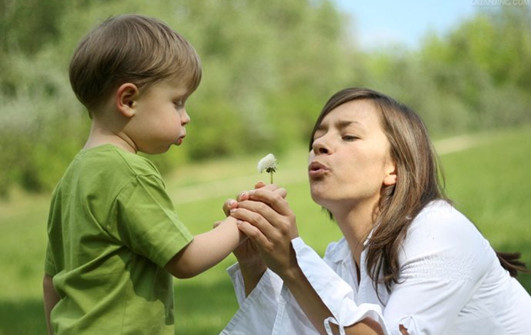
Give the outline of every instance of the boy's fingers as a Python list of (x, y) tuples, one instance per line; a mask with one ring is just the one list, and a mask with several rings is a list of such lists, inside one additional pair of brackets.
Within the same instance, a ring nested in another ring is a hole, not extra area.
[(223, 210), (226, 216), (229, 216), (230, 214), (230, 210), (237, 207), (238, 205), (237, 201), (236, 201), (233, 199), (229, 199), (225, 201), (222, 207)]

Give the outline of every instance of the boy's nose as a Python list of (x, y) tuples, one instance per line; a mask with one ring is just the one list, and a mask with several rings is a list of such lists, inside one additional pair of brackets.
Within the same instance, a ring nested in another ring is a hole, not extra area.
[(186, 125), (186, 124), (190, 123), (191, 119), (189, 115), (186, 111), (184, 111), (182, 116), (181, 117), (181, 123), (182, 125)]

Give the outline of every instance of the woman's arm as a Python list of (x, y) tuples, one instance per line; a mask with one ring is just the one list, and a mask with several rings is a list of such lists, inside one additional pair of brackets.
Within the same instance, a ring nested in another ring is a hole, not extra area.
[(182, 250), (178, 253), (166, 264), (165, 269), (177, 278), (189, 278), (195, 276), (217, 264), (231, 253), (245, 238), (236, 225), (236, 219), (229, 217), (218, 224), (213, 230), (198, 235)]
[(50, 315), (51, 311), (60, 299), (59, 295), (58, 295), (53, 286), (53, 280), (51, 276), (45, 274), (43, 278), (43, 289), (44, 307), (47, 329), (49, 335), (54, 334), (51, 326)]
[[(241, 275), (243, 280), (245, 291), (245, 296), (248, 296), (257, 285), (267, 268), (267, 266), (262, 259), (256, 246), (250, 239), (247, 239), (234, 250), (234, 254), (238, 262)], [(286, 190), (273, 184), (266, 184), (262, 182), (255, 183), (255, 189), (263, 188), (265, 190), (269, 190), (279, 195), (280, 197), (285, 198), (287, 194)], [(223, 212), (229, 217), (231, 209), (237, 208), (238, 204), (237, 200), (229, 199), (223, 205)], [(248, 200), (249, 196), (248, 192), (241, 192), (237, 198), (238, 201)]]
[[(324, 324), (324, 320), (332, 316), (331, 312), (322, 300), (304, 274), (298, 264), (295, 252), (290, 241), (298, 235), (295, 218), (286, 200), (266, 190), (249, 191), (248, 200), (240, 202), (238, 208), (232, 209), (231, 215), (239, 219), (238, 224), (242, 230), (256, 246), (265, 262), (271, 270), (275, 272), (281, 277), (295, 299), (314, 327), (321, 334), (327, 334)], [(346, 334), (381, 334), (381, 330), (377, 322), (367, 318), (351, 327), (345, 328)], [(340, 333), (337, 328), (332, 333)]]
[(247, 239), (239, 247), (234, 250), (234, 254), (238, 261), (241, 275), (244, 283), (245, 291), (245, 296), (247, 296), (254, 290), (267, 268), (267, 266), (259, 256), (257, 248), (251, 240)]

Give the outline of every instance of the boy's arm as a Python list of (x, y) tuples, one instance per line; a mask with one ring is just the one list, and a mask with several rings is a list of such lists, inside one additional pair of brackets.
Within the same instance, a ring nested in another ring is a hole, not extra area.
[(217, 264), (226, 257), (246, 238), (244, 234), (240, 232), (233, 217), (226, 217), (217, 227), (210, 231), (198, 235), (182, 250), (178, 253), (166, 264), (165, 269), (174, 276), (178, 278), (189, 278), (195, 276)]
[(44, 307), (45, 315), (48, 333), (49, 335), (54, 334), (51, 327), (50, 316), (51, 311), (60, 299), (60, 297), (55, 290), (53, 286), (53, 281), (51, 276), (45, 274), (43, 280), (43, 285)]

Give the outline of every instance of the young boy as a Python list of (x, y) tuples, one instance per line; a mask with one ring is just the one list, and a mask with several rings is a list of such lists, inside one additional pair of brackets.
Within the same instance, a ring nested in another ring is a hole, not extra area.
[(137, 15), (125, 15), (108, 19), (86, 36), (76, 50), (70, 65), (70, 80), (76, 96), (88, 109), (93, 124), (86, 145), (70, 165), (54, 191), (48, 222), (48, 242), (43, 283), (45, 310), (49, 334), (174, 334), (173, 295), (172, 275), (181, 278), (195, 276), (225, 258), (242, 240), (234, 219), (229, 217), (212, 230), (194, 237), (179, 220), (158, 171), (150, 161), (136, 154), (140, 152), (154, 154), (166, 152), (173, 145), (180, 145), (186, 134), (185, 126), (191, 121), (185, 109), (185, 101), (197, 87), (201, 78), (200, 60), (192, 46), (178, 34), (157, 20)]

